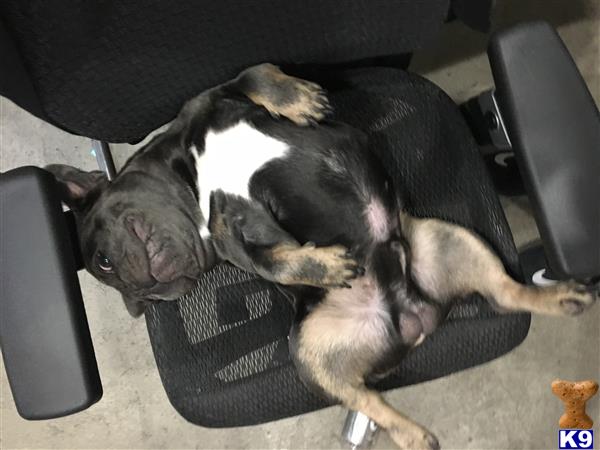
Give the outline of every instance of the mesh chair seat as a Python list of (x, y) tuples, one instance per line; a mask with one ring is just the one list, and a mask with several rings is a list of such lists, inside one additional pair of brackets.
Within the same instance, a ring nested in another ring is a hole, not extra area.
[[(328, 402), (311, 393), (300, 381), (288, 354), (287, 337), (293, 318), (293, 307), (288, 297), (274, 285), (224, 263), (203, 275), (194, 291), (178, 301), (155, 304), (146, 311), (147, 327), (162, 381), (172, 405), (190, 422), (209, 427), (221, 427), (250, 425), (304, 413), (327, 406)], [(392, 177), (407, 210), (416, 216), (441, 218), (474, 229), (498, 252), (510, 273), (519, 279), (518, 257), (505, 217), (476, 145), (456, 106), (449, 97), (433, 84), (417, 76), (397, 69), (371, 68), (339, 72), (320, 80), (329, 90), (336, 117), (368, 133), (371, 150), (379, 156)], [(375, 386), (383, 390), (433, 379), (494, 359), (518, 345), (527, 336), (530, 320), (529, 314), (498, 315), (480, 297), (473, 296), (453, 309), (446, 323), (408, 356), (393, 373)]]

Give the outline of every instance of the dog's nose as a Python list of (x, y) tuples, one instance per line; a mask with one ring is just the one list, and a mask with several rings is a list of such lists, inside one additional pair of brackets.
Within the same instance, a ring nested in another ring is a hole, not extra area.
[(160, 283), (167, 283), (179, 278), (179, 274), (181, 270), (180, 264), (177, 263), (177, 259), (172, 256), (167, 250), (162, 250), (152, 256), (150, 260), (150, 271), (152, 276)]

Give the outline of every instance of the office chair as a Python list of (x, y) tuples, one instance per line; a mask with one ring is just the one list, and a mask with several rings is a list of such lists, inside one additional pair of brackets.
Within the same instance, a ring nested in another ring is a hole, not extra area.
[[(367, 132), (371, 148), (385, 164), (411, 215), (439, 217), (476, 230), (499, 253), (512, 277), (526, 281), (544, 269), (545, 278), (595, 280), (600, 274), (600, 217), (597, 198), (600, 168), (600, 123), (598, 111), (574, 63), (555, 31), (545, 22), (526, 23), (493, 35), (488, 52), (496, 88), (458, 107), (440, 88), (408, 70), (411, 54), (430, 43), (447, 20), (460, 20), (480, 30), (488, 27), (492, 1), (470, 0), (384, 1), (354, 0), (286, 1), (210, 1), (148, 2), (86, 1), (73, 4), (44, 0), (5, 0), (0, 6), (0, 49), (7, 63), (1, 74), (0, 93), (42, 119), (69, 132), (93, 138), (102, 168), (114, 177), (108, 142), (136, 142), (174, 117), (183, 102), (203, 90), (231, 78), (247, 66), (266, 61), (280, 65), (286, 72), (318, 81), (329, 91), (335, 117)], [(202, 276), (195, 290), (176, 302), (154, 303), (144, 315), (162, 383), (174, 408), (189, 422), (208, 427), (252, 425), (308, 412), (331, 405), (303, 386), (288, 355), (287, 336), (294, 313), (291, 302), (270, 283), (224, 263)], [(62, 210), (60, 195), (52, 175), (39, 168), (24, 167), (2, 174), (2, 312), (0, 336), (8, 376), (19, 413), (27, 419), (49, 419), (83, 410), (101, 398), (102, 390), (76, 273), (81, 263), (72, 215)], [(498, 315), (477, 294), (451, 311), (448, 321), (375, 387), (384, 391), (437, 378), (498, 358), (519, 344), (528, 335), (529, 314)], [(543, 244), (528, 255), (529, 267), (524, 273), (491, 177), (480, 150), (483, 145), (510, 153), (519, 167), (515, 170), (532, 201)], [(348, 436), (356, 425), (368, 423), (350, 416)]]

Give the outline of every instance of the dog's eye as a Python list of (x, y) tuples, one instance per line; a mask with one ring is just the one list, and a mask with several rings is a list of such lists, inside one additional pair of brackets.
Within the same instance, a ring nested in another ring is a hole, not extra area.
[(110, 273), (113, 272), (113, 266), (111, 261), (107, 256), (100, 252), (99, 251), (96, 255), (96, 262), (100, 270), (106, 273)]

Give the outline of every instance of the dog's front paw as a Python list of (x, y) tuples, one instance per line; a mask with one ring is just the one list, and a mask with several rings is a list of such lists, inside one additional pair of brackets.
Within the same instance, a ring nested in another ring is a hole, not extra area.
[(317, 263), (323, 270), (319, 285), (325, 287), (343, 287), (350, 288), (350, 281), (365, 273), (365, 269), (359, 265), (352, 255), (344, 246), (338, 245), (334, 246), (312, 248), (310, 257), (315, 259)]
[(440, 450), (440, 446), (437, 438), (429, 431), (421, 427), (415, 427), (410, 429), (392, 428), (388, 430), (390, 436), (395, 443), (400, 449), (431, 450)]
[(296, 124), (302, 126), (318, 122), (331, 112), (331, 107), (325, 91), (318, 84), (291, 76), (284, 73), (275, 65), (265, 63), (250, 68), (240, 74), (239, 79), (244, 87), (244, 91), (251, 101), (266, 108), (274, 117), (284, 116)]

